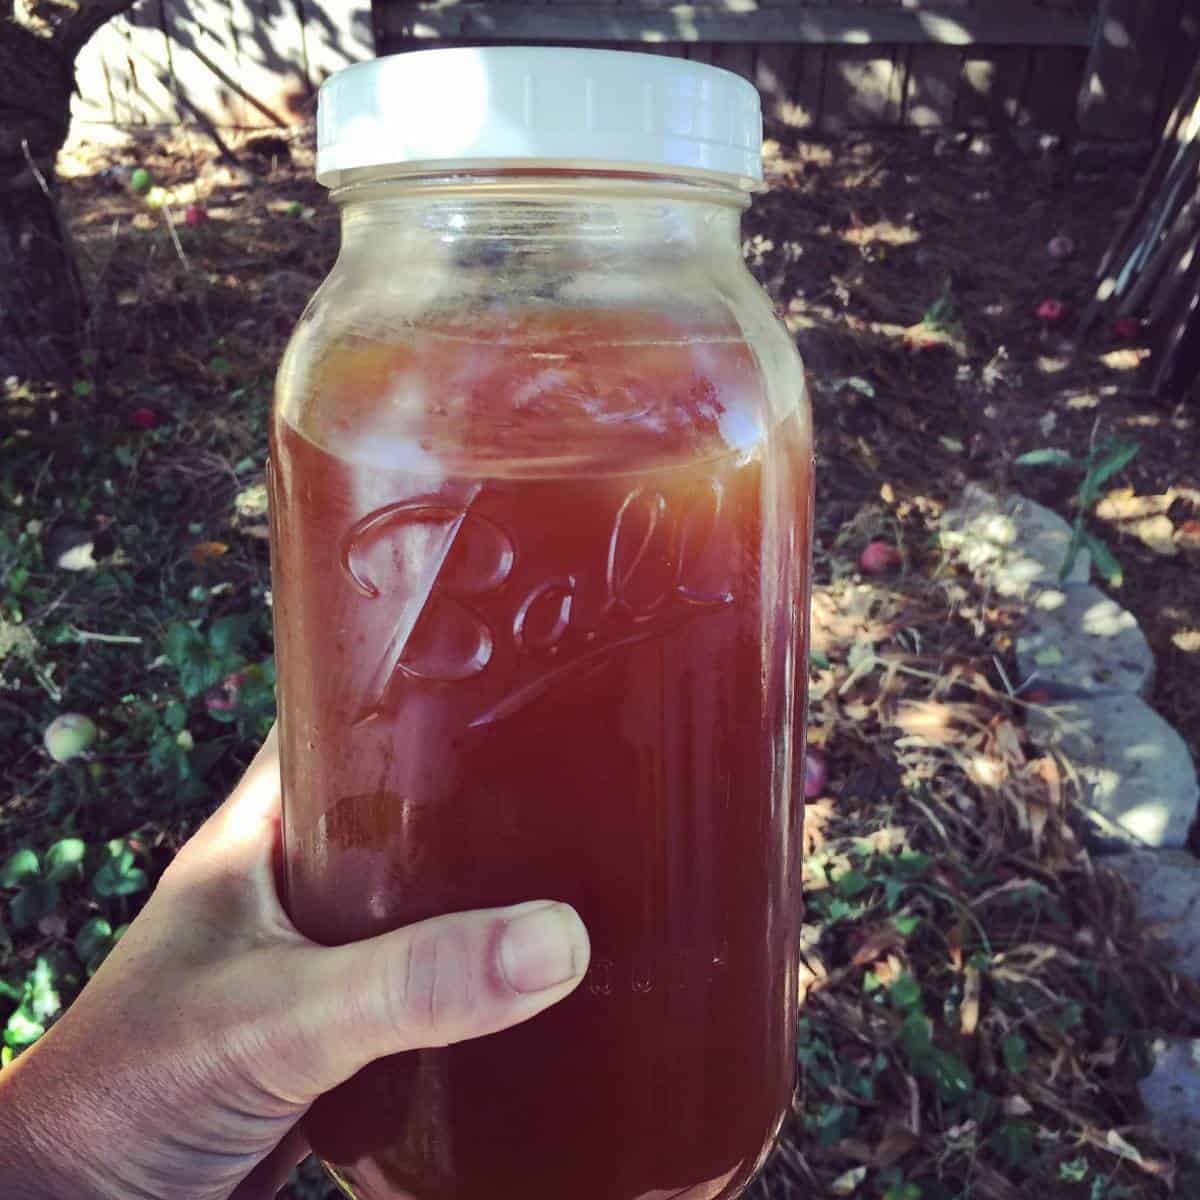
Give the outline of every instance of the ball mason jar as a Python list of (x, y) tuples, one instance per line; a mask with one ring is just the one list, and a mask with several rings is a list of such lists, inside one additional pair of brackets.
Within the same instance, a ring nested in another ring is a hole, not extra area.
[(338, 262), (301, 316), (279, 372), (271, 436), (272, 565), (283, 773), (286, 906), (301, 932), (335, 945), (444, 913), (548, 897), (575, 905), (592, 937), (589, 973), (571, 997), (524, 1024), (489, 1037), (378, 1061), (314, 1104), (305, 1121), (310, 1143), (348, 1195), (370, 1200), (706, 1200), (738, 1195), (763, 1160), (788, 1106), (793, 1082), (802, 801), (792, 782), (802, 752), (812, 481), (810, 409), (797, 349), (741, 260), (739, 218), (761, 177), (759, 97), (739, 76), (675, 58), (586, 50), (494, 48), (421, 51), (356, 65), (332, 77), (320, 92), (318, 174), (342, 212)]

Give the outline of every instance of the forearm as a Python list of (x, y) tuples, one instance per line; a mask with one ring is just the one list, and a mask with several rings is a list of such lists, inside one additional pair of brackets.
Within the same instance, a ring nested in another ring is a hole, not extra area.
[(104, 1192), (89, 1176), (81, 1154), (79, 1122), (80, 1096), (71, 1094), (56, 1077), (53, 1047), (48, 1046), (28, 1051), (0, 1073), (0, 1190), (7, 1200), (108, 1200)]

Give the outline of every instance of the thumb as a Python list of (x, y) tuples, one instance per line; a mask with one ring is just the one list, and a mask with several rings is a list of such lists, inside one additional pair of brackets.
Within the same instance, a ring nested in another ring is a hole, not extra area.
[(300, 1053), (299, 1089), (289, 1088), (279, 1093), (306, 1104), (379, 1057), (415, 1049), (436, 1047), (492, 1033), (526, 1020), (573, 992), (587, 969), (590, 950), (586, 929), (573, 907), (550, 901), (535, 901), (506, 908), (453, 914), (424, 921), (384, 935), (339, 947), (307, 946), (295, 952), (303, 958), (292, 980), (288, 1040)]

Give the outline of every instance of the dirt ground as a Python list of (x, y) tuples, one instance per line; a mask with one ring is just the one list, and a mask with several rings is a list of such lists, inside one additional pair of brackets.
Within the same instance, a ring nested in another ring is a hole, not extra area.
[[(814, 740), (828, 749), (831, 797), (813, 804), (806, 830), (814, 964), (826, 964), (810, 986), (805, 1096), (780, 1157), (788, 1171), (765, 1181), (757, 1196), (832, 1195), (869, 1160), (852, 1156), (864, 1145), (891, 1146), (895, 1159), (870, 1161), (872, 1196), (910, 1197), (896, 1163), (923, 1180), (950, 1162), (964, 1179), (978, 1169), (976, 1196), (1009, 1200), (1048, 1180), (1055, 1196), (1162, 1196), (1169, 1169), (1130, 1168), (1108, 1191), (1106, 1131), (1136, 1127), (1137, 1039), (1174, 1003), (1174, 985), (1138, 968), (1123, 1015), (1103, 1006), (1143, 949), (1127, 896), (1086, 862), (1060, 810), (1042, 840), (1030, 839), (1028, 812), (1060, 791), (1034, 750), (1020, 747), (1021, 704), (1001, 689), (991, 654), (1007, 652), (1008, 614), (948, 599), (932, 523), (969, 480), (1018, 489), (1073, 519), (1077, 474), (1015, 463), (1025, 451), (1050, 447), (1083, 456), (1091, 443), (1118, 435), (1141, 449), (1089, 523), (1124, 568), (1116, 598), (1140, 619), (1159, 661), (1154, 702), (1200, 755), (1200, 584), (1195, 521), (1200, 517), (1200, 438), (1195, 400), (1155, 401), (1143, 394), (1146, 348), (1107, 329), (1074, 346), (1073, 321), (1090, 296), (1094, 271), (1137, 176), (1073, 177), (1062, 157), (1034, 161), (983, 143), (909, 135), (768, 147), (769, 184), (745, 217), (745, 254), (796, 337), (809, 369), (818, 438), (817, 583), (831, 630), (827, 679), (814, 674)], [(337, 253), (336, 213), (312, 178), (312, 145), (293, 135), (239, 145), (237, 166), (217, 162), (199, 137), (64, 160), (64, 203), (78, 236), (91, 309), (89, 371), (64, 422), (32, 423), (20, 485), (56, 527), (69, 523), (72, 479), (86, 479), (96, 553), (127, 561), (133, 601), (78, 584), (53, 612), (66, 632), (44, 651), (74, 675), (109, 734), (110, 776), (79, 777), (79, 800), (61, 800), (78, 833), (107, 838), (140, 827), (148, 861), (160, 864), (244, 762), (255, 733), (250, 723), (229, 738), (199, 687), (187, 692), (189, 741), (214, 748), (205, 785), (169, 813), (162, 771), (181, 756), (156, 653), (168, 621), (254, 614), (246, 660), (269, 654), (265, 520), (258, 500), (272, 375), (293, 322)], [(1053, 989), (1065, 1006), (1050, 1017), (1026, 1012), (1021, 994), (985, 996), (979, 1038), (965, 1035), (971, 941), (946, 949), (965, 896), (1013, 910), (983, 915), (992, 946), (1009, 959), (1055, 945)], [(934, 1101), (916, 1127), (914, 1057), (875, 1067), (878, 1039), (911, 1016), (913, 976), (938, 1024), (938, 1063), (970, 1064), (984, 1104), (968, 1113)], [(46, 768), (37, 722), (10, 708), (23, 747), (0, 833), (6, 849), (40, 829), (63, 772)], [(960, 731), (963, 763), (982, 752), (1006, 761), (1010, 798), (972, 809), (981, 787), (911, 720), (935, 709)], [(875, 535), (898, 541), (907, 570), (874, 595), (853, 580), (858, 548)], [(147, 697), (116, 703), (130, 672), (127, 646), (80, 641), (78, 630), (118, 629), (143, 644)], [(917, 648), (871, 683), (852, 665), (858, 644), (874, 626), (881, 646)], [(1045, 1082), (1034, 1100), (1038, 1147), (1009, 1104), (1022, 1076)], [(1094, 975), (1073, 970), (1072, 946), (1102, 928)], [(134, 194), (129, 172), (141, 164), (161, 193)], [(846, 1064), (858, 1072), (853, 1081), (858, 1131), (848, 1126)], [(110, 487), (97, 464), (108, 454), (128, 490)], [(17, 948), (23, 963), (41, 952), (40, 928)], [(1066, 306), (1054, 325), (1036, 315), (1047, 298)], [(889, 1007), (868, 999), (864, 972), (890, 995)], [(902, 911), (909, 934), (874, 937)], [(325, 1193), (313, 1176), (291, 1192), (305, 1200)], [(151, 808), (120, 799), (138, 786), (151, 790)], [(1047, 250), (1055, 235), (1074, 243), (1064, 258)], [(44, 568), (45, 595), (56, 596), (59, 576)], [(984, 1132), (967, 1148), (967, 1122)]]
[[(1200, 403), (1192, 396), (1158, 401), (1145, 394), (1150, 354), (1140, 339), (1100, 326), (1082, 343), (1071, 340), (1077, 319), (1093, 295), (1096, 267), (1136, 188), (1137, 175), (1119, 172), (1090, 177), (1072, 174), (1065, 158), (1032, 160), (976, 140), (909, 136), (778, 147), (770, 161), (772, 188), (756, 201), (746, 221), (747, 256), (793, 330), (813, 377), (819, 447), (818, 502), (825, 536), (836, 535), (840, 517), (883, 495), (893, 510), (906, 510), (905, 500), (952, 498), (969, 479), (1018, 490), (1074, 520), (1078, 472), (1015, 465), (1019, 455), (1038, 448), (1060, 448), (1083, 458), (1091, 441), (1120, 436), (1142, 447), (1131, 466), (1107, 485), (1114, 490), (1088, 522), (1113, 550), (1125, 577), (1113, 595), (1137, 616), (1155, 652), (1159, 672), (1152, 701), (1200, 754), (1200, 699), (1194, 682), (1200, 655)], [(1066, 315), (1051, 326), (1036, 313), (1046, 298), (1062, 301)], [(1054, 257), (1048, 243), (1061, 235), (1074, 244), (1068, 257)]]
[[(746, 256), (796, 336), (813, 384), (819, 447), (818, 496), (822, 530), (829, 537), (869, 498), (903, 515), (926, 515), (957, 492), (968, 479), (1020, 490), (1073, 520), (1077, 473), (1014, 465), (1023, 452), (1049, 446), (1084, 456), (1091, 441), (1119, 435), (1142, 448), (1090, 525), (1109, 543), (1125, 574), (1115, 596), (1138, 617), (1156, 654), (1158, 675), (1153, 701), (1200, 755), (1200, 700), (1191, 678), (1200, 660), (1200, 401), (1154, 400), (1145, 393), (1150, 351), (1102, 326), (1080, 344), (1071, 340), (1076, 320), (1092, 295), (1096, 267), (1138, 182), (1132, 171), (1074, 175), (1065, 156), (1033, 160), (991, 142), (909, 134), (768, 147), (768, 190), (756, 198), (744, 224)], [(189, 344), (198, 332), (221, 340), (238, 376), (270, 376), (293, 318), (337, 251), (335, 213), (311, 178), (311, 153), (304, 140), (268, 138), (253, 143), (237, 168), (216, 163), (201, 138), (169, 148), (149, 145), (135, 156), (67, 163), (66, 201), (84, 241), (88, 269), (117, 304), (94, 324), (107, 358), (115, 346), (163, 370), (162, 348), (184, 391), (202, 364)], [(194, 198), (206, 206), (208, 224), (162, 236), (163, 220), (123, 187), (131, 162), (143, 161), (178, 203)], [(1038, 319), (1037, 308), (1046, 298), (1062, 301), (1066, 316), (1052, 326)], [(1056, 259), (1047, 246), (1058, 235), (1074, 244), (1070, 256)], [(128, 249), (151, 240), (149, 271)]]

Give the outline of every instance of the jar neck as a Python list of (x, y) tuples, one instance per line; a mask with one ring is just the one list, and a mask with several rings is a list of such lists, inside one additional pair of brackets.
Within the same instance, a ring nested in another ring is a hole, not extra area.
[(440, 256), (452, 248), (469, 254), (474, 243), (483, 254), (489, 244), (519, 258), (572, 252), (648, 265), (697, 256), (740, 258), (740, 217), (749, 200), (742, 188), (703, 179), (545, 171), (509, 171), (501, 173), (365, 178), (337, 188), (332, 194), (342, 213), (343, 254), (379, 253), (384, 238), (401, 243), (407, 256), (420, 255), (423, 247)]

